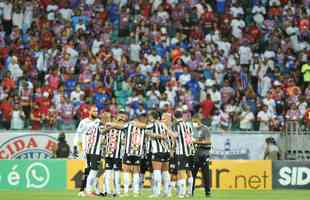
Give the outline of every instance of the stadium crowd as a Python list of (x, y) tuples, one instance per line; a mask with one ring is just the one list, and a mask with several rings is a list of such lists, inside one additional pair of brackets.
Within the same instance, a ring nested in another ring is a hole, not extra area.
[(172, 112), (177, 108), (182, 108), (185, 116), (200, 113), (205, 123), (215, 130), (253, 130), (268, 131), (282, 130), (287, 122), (292, 122), (294, 130), (302, 122), (305, 128), (310, 127), (310, 67), (308, 58), (310, 53), (309, 38), (309, 28), (310, 0), (304, 0), (119, 0), (0, 0), (0, 95), (1, 127), (7, 129), (56, 129), (67, 130), (74, 129), (76, 125), (86, 114), (91, 105), (96, 105), (100, 111), (109, 110), (114, 117), (120, 109), (126, 109), (131, 119), (146, 110), (154, 109)]

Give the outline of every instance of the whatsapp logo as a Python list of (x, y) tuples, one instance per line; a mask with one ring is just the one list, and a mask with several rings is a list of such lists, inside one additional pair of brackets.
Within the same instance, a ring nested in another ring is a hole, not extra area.
[(40, 189), (45, 187), (48, 183), (50, 179), (50, 173), (48, 167), (42, 163), (38, 162), (35, 162), (28, 166), (28, 167), (26, 171), (26, 188), (31, 188)]

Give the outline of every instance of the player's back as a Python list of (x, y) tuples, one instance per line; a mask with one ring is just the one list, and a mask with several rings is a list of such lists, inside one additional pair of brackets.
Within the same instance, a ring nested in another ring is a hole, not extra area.
[(96, 125), (96, 123), (98, 123), (101, 121), (98, 119), (85, 118), (80, 121), (80, 122), (77, 129), (75, 139), (75, 145), (81, 144), (82, 146), (81, 150), (85, 151), (86, 149), (88, 137), (90, 130), (90, 129)]

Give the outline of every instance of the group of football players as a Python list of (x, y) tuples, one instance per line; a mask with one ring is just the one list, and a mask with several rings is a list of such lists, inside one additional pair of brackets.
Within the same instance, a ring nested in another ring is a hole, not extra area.
[[(193, 126), (184, 117), (182, 110), (176, 110), (173, 115), (170, 113), (161, 113), (156, 111), (144, 112), (140, 113), (137, 117), (129, 121), (127, 113), (121, 110), (116, 117), (112, 118), (110, 112), (102, 112), (99, 117), (96, 106), (90, 108), (89, 117), (80, 121), (74, 142), (75, 148), (79, 153), (81, 158), (85, 159), (87, 164), (84, 173), (81, 190), (79, 196), (127, 196), (131, 190), (134, 196), (138, 196), (144, 185), (144, 175), (147, 170), (151, 173), (151, 189), (152, 193), (151, 197), (170, 197), (173, 188), (176, 188), (176, 193), (178, 198), (191, 197), (193, 194), (193, 180), (192, 173), (194, 162), (194, 156), (195, 150), (193, 136)], [(99, 191), (97, 174), (101, 160), (104, 159), (104, 180), (103, 191)], [(123, 181), (123, 189), (121, 192), (121, 178)]]

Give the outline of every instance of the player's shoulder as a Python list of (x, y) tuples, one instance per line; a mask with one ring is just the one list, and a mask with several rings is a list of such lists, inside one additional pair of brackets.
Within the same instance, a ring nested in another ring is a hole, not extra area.
[(87, 123), (91, 121), (90, 118), (87, 117), (83, 119), (79, 122), (82, 123)]

